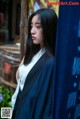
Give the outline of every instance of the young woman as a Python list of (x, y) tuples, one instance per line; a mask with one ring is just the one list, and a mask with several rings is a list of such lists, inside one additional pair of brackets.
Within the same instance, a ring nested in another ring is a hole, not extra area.
[(54, 69), (54, 61), (55, 43), (56, 35), (57, 21), (57, 17), (54, 11), (50, 9), (46, 8), (44, 8), (35, 12), (30, 16), (28, 24), (28, 35), (26, 47), (26, 52), (23, 61), (22, 65), (19, 66), (18, 71), (18, 82), (16, 90), (12, 98), (13, 113), (12, 118), (13, 119), (53, 119), (53, 89), (54, 81), (53, 77)]

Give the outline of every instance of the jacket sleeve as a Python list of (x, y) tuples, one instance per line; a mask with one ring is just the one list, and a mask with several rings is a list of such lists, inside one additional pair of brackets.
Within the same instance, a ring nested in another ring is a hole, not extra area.
[(38, 98), (35, 111), (36, 116), (35, 114), (35, 119), (53, 119), (53, 108), (54, 104), (53, 106), (54, 102), (53, 103), (54, 99), (53, 101), (54, 94), (53, 89), (54, 84), (54, 80), (53, 76), (54, 72), (54, 65), (53, 61), (50, 61), (45, 64), (47, 65), (45, 65), (43, 70), (42, 71), (40, 81), (41, 79), (41, 81), (38, 94), (37, 97)]

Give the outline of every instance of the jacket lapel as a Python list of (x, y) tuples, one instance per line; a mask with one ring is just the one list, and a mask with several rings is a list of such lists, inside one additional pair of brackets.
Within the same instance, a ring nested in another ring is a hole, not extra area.
[(45, 61), (46, 61), (47, 57), (45, 56), (47, 56), (45, 52), (43, 55), (33, 67), (29, 73), (27, 77), (25, 82), (24, 87), (21, 93), (21, 98), (24, 98), (28, 93), (33, 84), (36, 79), (36, 77), (39, 73), (41, 70), (43, 66)]

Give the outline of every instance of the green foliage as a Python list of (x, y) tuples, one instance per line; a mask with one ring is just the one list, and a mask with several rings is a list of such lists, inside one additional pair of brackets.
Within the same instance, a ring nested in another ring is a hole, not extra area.
[[(1, 111), (1, 107), (11, 107), (11, 98), (13, 94), (13, 92), (8, 88), (3, 85), (0, 85), (0, 111)], [(1, 119), (1, 113), (0, 114), (0, 119)]]

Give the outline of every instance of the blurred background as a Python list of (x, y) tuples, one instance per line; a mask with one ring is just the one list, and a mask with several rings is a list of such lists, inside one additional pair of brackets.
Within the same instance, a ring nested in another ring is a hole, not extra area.
[[(59, 7), (58, 5), (56, 6), (52, 4), (49, 4), (49, 0), (0, 0), (0, 107), (3, 107), (10, 106), (10, 103), (11, 97), (16, 87), (16, 72), (20, 62), (22, 59), (24, 55), (25, 49), (25, 44), (27, 37), (27, 29), (28, 17), (35, 11), (42, 8), (47, 7), (48, 7), (55, 10), (55, 11), (58, 16), (58, 11)], [(50, 2), (56, 2), (59, 0), (50, 0)]]

